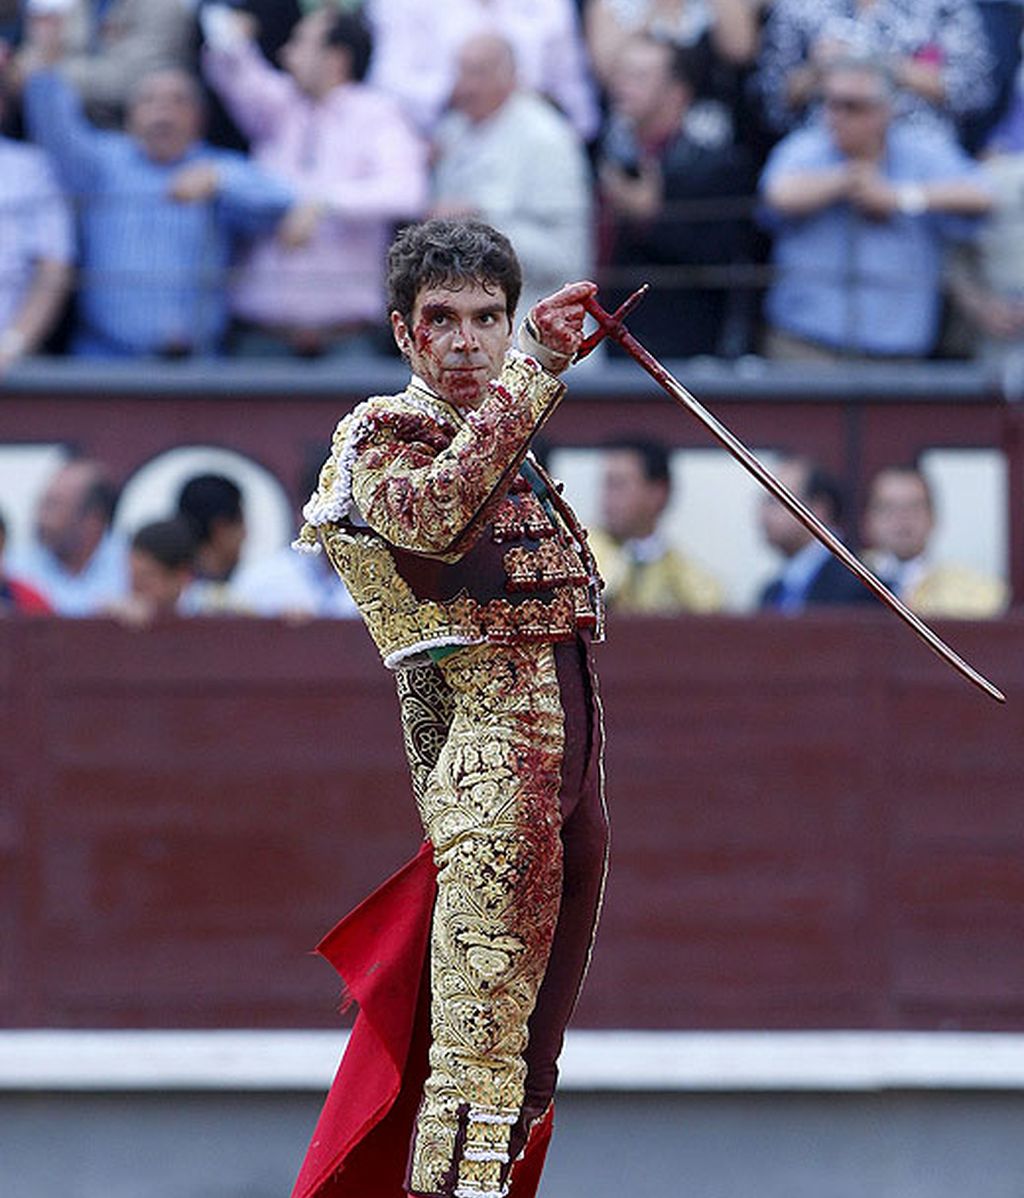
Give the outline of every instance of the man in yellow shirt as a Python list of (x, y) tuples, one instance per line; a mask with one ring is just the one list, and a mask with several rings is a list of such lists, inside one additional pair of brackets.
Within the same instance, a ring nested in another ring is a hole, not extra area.
[(639, 614), (669, 615), (684, 612), (708, 613), (722, 609), (723, 590), (715, 578), (673, 547), (659, 526), (672, 491), (668, 451), (658, 442), (638, 438), (619, 440), (609, 446), (605, 455), (601, 487), (601, 527), (591, 530), (590, 543), (606, 585), (605, 598), (609, 610)]
[(1008, 597), (1004, 581), (958, 564), (936, 561), (929, 551), (929, 542), (935, 527), (935, 505), (930, 485), (921, 471), (913, 466), (884, 468), (870, 483), (864, 521), (865, 544), (869, 547), (868, 560), (872, 567), (912, 610), (924, 616), (981, 619), (997, 617), (1006, 609)]

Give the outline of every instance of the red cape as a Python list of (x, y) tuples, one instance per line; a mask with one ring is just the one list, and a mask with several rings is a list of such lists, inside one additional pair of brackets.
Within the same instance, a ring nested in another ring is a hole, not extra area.
[[(359, 1012), (292, 1193), (293, 1198), (407, 1198), (404, 1185), (410, 1141), (427, 1069), (429, 1038), (429, 936), (436, 889), (436, 872), (431, 845), (425, 841), (418, 854), (350, 913), (317, 945), (317, 951), (334, 966), (344, 981), (346, 996), (359, 1004)], [(525, 1153), (512, 1170), (510, 1198), (534, 1198), (551, 1134), (551, 1110), (532, 1130)]]

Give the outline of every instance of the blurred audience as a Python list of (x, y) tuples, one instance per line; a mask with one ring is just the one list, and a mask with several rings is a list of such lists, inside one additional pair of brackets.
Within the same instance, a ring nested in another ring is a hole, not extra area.
[(992, 102), (991, 62), (986, 37), (974, 0), (772, 0), (765, 25), (759, 60), (758, 87), (769, 123), (782, 134), (815, 109), (829, 64), (836, 59), (871, 56), (885, 63), (899, 91), (898, 115), (909, 117), (915, 123), (952, 132), (956, 123), (982, 111)]
[(933, 490), (922, 471), (912, 466), (886, 468), (878, 473), (870, 484), (863, 524), (867, 563), (910, 609), (926, 617), (993, 618), (1003, 613), (1009, 600), (1004, 582), (955, 563), (936, 561), (929, 546), (937, 523)]
[[(758, 603), (760, 608), (794, 615), (814, 606), (876, 604), (877, 599), (812, 533), (772, 496), (766, 494), (760, 499), (759, 520), (762, 537), (784, 559), (781, 571), (762, 589)], [(803, 456), (787, 455), (774, 467), (773, 474), (824, 524), (839, 536), (843, 511), (842, 493), (837, 482), (811, 460)]]
[[(355, 603), (334, 570), (326, 553), (296, 552), (292, 546), (286, 546), (247, 562), (239, 570), (233, 588), (239, 603), (253, 615), (299, 621), (315, 618), (353, 618), (359, 614)], [(321, 449), (309, 458), (299, 482), (298, 506), (304, 505), (317, 488), (320, 471), (325, 455)]]
[(589, 541), (606, 584), (604, 594), (610, 612), (669, 615), (684, 612), (709, 613), (723, 607), (722, 587), (710, 574), (671, 545), (663, 526), (662, 516), (671, 497), (672, 483), (668, 450), (659, 442), (638, 438), (617, 440), (605, 451), (601, 481), (599, 526), (590, 529)]
[[(203, 13), (210, 8), (223, 8), (227, 2), (232, 10), (247, 17), (250, 23), (251, 34), (264, 55), (272, 62), (279, 62), (280, 52), (289, 39), (306, 6), (295, 0), (199, 0), (196, 4), (196, 28), (197, 48), (202, 42), (202, 29), (207, 23)], [(248, 149), (248, 142), (228, 113), (217, 93), (207, 86), (204, 91), (207, 107), (207, 138), (213, 144), (234, 149)]]
[(67, 190), (81, 198), (82, 274), (72, 348), (75, 353), (97, 356), (179, 356), (216, 352), (226, 327), (225, 274), (237, 236), (272, 227), (292, 205), (292, 190), (238, 153), (211, 148), (201, 141), (202, 105), (196, 80), (179, 70), (162, 70), (145, 76), (131, 93), (126, 133), (100, 132), (84, 118), (78, 97), (53, 66), (59, 47), (59, 22), (39, 16), (32, 22), (24, 94), (27, 122), (34, 139), (50, 153)]
[(189, 615), (237, 614), (246, 610), (235, 593), (233, 586), (247, 532), (240, 487), (224, 475), (205, 474), (192, 477), (183, 486), (179, 494), (176, 514), (186, 525), (194, 542), (193, 578), (179, 600), (180, 612)]
[[(473, 216), (494, 225), (513, 240), (525, 278), (519, 309), (525, 315), (536, 301), (558, 289), (568, 279), (587, 277), (592, 273), (590, 179), (584, 148), (571, 125), (549, 102), (519, 88), (514, 49), (505, 37), (485, 33), (467, 39), (458, 54), (458, 71), (449, 111), (437, 130), (433, 184), (434, 216)], [(544, 182), (538, 185), (538, 166)]]
[(244, 255), (233, 277), (231, 305), (238, 324), (231, 345), (240, 354), (340, 355), (370, 351), (385, 313), (384, 262), (393, 222), (419, 214), (426, 201), (426, 151), (392, 99), (362, 83), (370, 59), (371, 39), (362, 19), (326, 8), (314, 11), (300, 21), (280, 54), (285, 71), (271, 67), (252, 39), (242, 16), (222, 7), (207, 9), (205, 73), (250, 141), (255, 162), (291, 185), (300, 200), (277, 229), (255, 240)]
[(759, 47), (762, 0), (588, 0), (584, 13), (586, 40), (595, 73), (606, 92), (612, 89), (617, 63), (627, 45), (638, 35), (647, 35), (667, 45), (688, 48), (696, 70), (697, 89), (687, 121), (702, 140), (722, 138), (724, 131), (760, 156), (767, 133), (756, 103), (752, 103), (748, 82)]
[[(973, 235), (996, 192), (1000, 212), (954, 274), (957, 298), (988, 358), (1017, 346), (1024, 317), (1012, 259), (1015, 169), (1006, 161), (979, 170), (937, 131), (957, 128), (973, 148), (1004, 109), (1020, 59), (1022, 0), (527, 0), (453, 0), (433, 8), (414, 0), (25, 0), (0, 9), (0, 40), (25, 34), (13, 56), (12, 85), (24, 87), (25, 126), (49, 157), (66, 194), (80, 203), (80, 287), (69, 313), (67, 223), (41, 157), (0, 138), (0, 211), (19, 212), (18, 234), (0, 238), (0, 369), (46, 342), (62, 312), (58, 345), (86, 355), (173, 357), (229, 352), (258, 356), (341, 357), (383, 350), (385, 247), (394, 224), (424, 212), (475, 214), (508, 232), (526, 266), (525, 304), (599, 260), (609, 308), (645, 281), (657, 292), (631, 319), (635, 333), (662, 357), (739, 357), (761, 342), (769, 356), (821, 360), (921, 358), (935, 352), (944, 254)], [(205, 75), (252, 150), (252, 160), (206, 144), (201, 91), (181, 67), (201, 26)], [(779, 132), (805, 123), (773, 149), (762, 180), (762, 219), (755, 228), (756, 163), (766, 152), (750, 103), (758, 94)], [(1018, 96), (996, 135), (1024, 154), (1024, 99)], [(609, 105), (588, 170), (585, 141), (597, 136), (601, 116), (587, 68), (587, 47)], [(768, 255), (768, 230), (775, 252), (764, 318), (751, 285)], [(127, 117), (123, 135), (96, 128), (122, 107)], [(431, 192), (424, 146), (413, 126), (430, 133), (434, 149)], [(22, 203), (25, 195), (47, 195), (35, 212)], [(943, 354), (973, 351), (946, 338)], [(739, 86), (757, 62), (756, 87)]]
[(263, 617), (280, 617), (294, 622), (316, 618), (353, 618), (359, 615), (355, 603), (333, 569), (326, 554), (297, 553), (288, 545), (241, 567), (231, 590), (240, 611)]
[(19, 38), (22, 12), (22, 0), (0, 0), (0, 65), (6, 54)]
[(584, 11), (584, 25), (587, 45), (595, 73), (604, 86), (610, 86), (619, 55), (634, 35), (643, 33), (675, 45), (704, 47), (709, 55), (736, 65), (744, 65), (754, 60), (759, 44), (759, 3), (755, 0), (587, 0)]
[(7, 522), (0, 512), (0, 617), (15, 615), (43, 615), (52, 613), (52, 608), (41, 592), (18, 578), (12, 576), (6, 571), (4, 559), (7, 539)]
[(745, 350), (746, 332), (729, 268), (744, 260), (749, 248), (749, 196), (753, 188), (754, 168), (743, 150), (729, 140), (705, 140), (688, 120), (696, 90), (694, 53), (644, 35), (633, 38), (623, 47), (611, 78), (612, 109), (599, 151), (600, 192), (606, 219), (607, 308), (612, 309), (642, 282), (651, 281), (658, 293), (655, 301), (641, 305), (630, 318), (630, 328), (654, 355), (674, 357), (721, 353), (731, 357)]
[(36, 513), (34, 540), (12, 555), (12, 574), (41, 592), (58, 614), (77, 617), (98, 614), (125, 596), (128, 585), (127, 551), (123, 538), (110, 528), (118, 494), (101, 463), (79, 458), (59, 468), (43, 491)]
[(600, 115), (593, 83), (590, 78), (575, 0), (447, 0), (442, 4), (427, 4), (420, 0), (366, 0), (364, 11), (374, 31), (376, 50), (369, 81), (400, 99), (409, 115), (425, 132), (432, 132), (453, 89), (458, 52), (465, 40), (486, 31), (502, 35), (514, 46), (521, 87), (549, 97), (564, 113), (584, 140), (590, 141), (598, 131)]
[(957, 245), (948, 274), (949, 288), (957, 312), (964, 322), (969, 354), (1024, 380), (1024, 198), (1024, 137), (1009, 151), (993, 153), (982, 161), (981, 169), (993, 196), (993, 212), (973, 240)]
[(987, 212), (993, 200), (979, 169), (949, 137), (892, 120), (893, 94), (885, 67), (871, 60), (835, 59), (823, 71), (825, 119), (788, 135), (772, 152), (760, 181), (766, 221), (773, 229), (774, 280), (766, 297), (766, 354), (774, 358), (826, 361), (854, 358), (905, 358), (927, 356), (936, 341), (939, 323), (944, 253), (948, 241), (969, 236), (978, 226), (971, 220)]
[(29, 23), (39, 16), (59, 23), (59, 53), (56, 57), (62, 75), (78, 92), (89, 120), (106, 128), (121, 125), (132, 93), (144, 76), (163, 68), (191, 69), (192, 57), (193, 0), (25, 0)]
[(970, 153), (976, 154), (983, 149), (992, 132), (1007, 112), (1013, 100), (1022, 60), (1022, 37), (1024, 33), (1024, 3), (1020, 0), (975, 0), (985, 34), (992, 66), (990, 74), (991, 92), (989, 104), (971, 114), (960, 123), (961, 140)]
[(130, 541), (129, 556), (130, 584), (128, 594), (108, 609), (108, 613), (130, 625), (145, 626), (157, 621), (182, 615), (182, 599), (193, 578), (195, 543), (188, 526), (181, 518), (151, 522), (138, 529)]
[[(56, 325), (70, 289), (70, 270), (73, 257), (73, 229), (70, 213), (58, 187), (47, 157), (38, 149), (0, 136), (0, 378), (14, 361), (37, 350)], [(0, 125), (5, 115), (5, 97), (0, 80)]]

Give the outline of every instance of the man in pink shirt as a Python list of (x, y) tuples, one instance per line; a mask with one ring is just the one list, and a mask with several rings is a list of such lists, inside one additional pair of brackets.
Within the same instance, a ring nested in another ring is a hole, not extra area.
[(205, 22), (204, 72), (249, 141), (255, 161), (291, 184), (303, 200), (273, 235), (255, 241), (239, 265), (232, 294), (232, 308), (237, 324), (234, 349), (241, 354), (291, 353), (308, 357), (366, 352), (385, 312), (383, 267), (394, 222), (416, 216), (426, 203), (426, 151), (392, 99), (362, 83), (371, 55), (370, 35), (359, 19), (327, 8), (313, 12), (298, 23), (281, 53), (284, 71), (273, 68), (258, 49), (241, 17), (220, 9), (215, 20)]

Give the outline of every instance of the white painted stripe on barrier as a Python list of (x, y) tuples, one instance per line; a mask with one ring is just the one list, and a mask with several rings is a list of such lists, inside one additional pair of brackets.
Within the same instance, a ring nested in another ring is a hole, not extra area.
[[(1024, 1090), (1024, 1033), (824, 1031), (808, 1032), (688, 1032), (579, 1030), (568, 1033), (562, 1064), (561, 1089), (585, 1091), (864, 1091), (894, 1089)], [(346, 1040), (345, 1032), (303, 1031), (94, 1031), (90, 1030), (0, 1030), (0, 1090), (111, 1091), (184, 1090), (323, 1091), (330, 1082)]]

